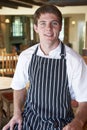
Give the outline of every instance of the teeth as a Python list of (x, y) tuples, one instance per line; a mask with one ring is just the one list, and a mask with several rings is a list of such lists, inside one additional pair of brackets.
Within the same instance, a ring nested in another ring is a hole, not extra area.
[(52, 34), (48, 34), (45, 36), (52, 36)]

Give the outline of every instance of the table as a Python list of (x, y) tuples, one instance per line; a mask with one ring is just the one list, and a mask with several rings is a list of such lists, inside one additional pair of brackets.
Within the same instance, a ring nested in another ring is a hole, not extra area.
[(10, 77), (0, 77), (0, 91), (2, 91), (6, 90), (11, 89), (10, 85), (12, 81), (12, 78)]
[[(11, 90), (12, 91), (11, 87), (10, 87), (12, 80), (12, 78), (10, 77), (0, 77), (0, 100), (1, 98), (1, 94), (2, 96), (3, 91), (7, 91)], [(0, 105), (1, 103), (0, 107), (1, 109), (0, 108), (0, 112), (2, 115), (2, 101), (1, 99), (0, 101)], [(28, 89), (29, 85), (29, 83), (26, 84), (26, 89)], [(8, 113), (8, 115), (9, 115), (9, 114)], [(0, 117), (1, 119), (1, 116)]]

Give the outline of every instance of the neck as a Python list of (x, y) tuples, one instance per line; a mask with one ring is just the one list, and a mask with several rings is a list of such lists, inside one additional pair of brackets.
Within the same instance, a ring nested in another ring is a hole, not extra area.
[(54, 44), (43, 44), (45, 43), (42, 44), (41, 42), (40, 47), (41, 49), (45, 55), (49, 55), (49, 52), (56, 48), (59, 44), (59, 40)]

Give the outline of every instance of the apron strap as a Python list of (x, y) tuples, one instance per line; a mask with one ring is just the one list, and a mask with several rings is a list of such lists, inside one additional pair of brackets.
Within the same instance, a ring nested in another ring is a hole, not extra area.
[(62, 59), (64, 59), (66, 55), (65, 48), (64, 44), (61, 42), (61, 51), (60, 55)]
[(34, 53), (36, 55), (38, 48), (38, 46), (37, 46)]

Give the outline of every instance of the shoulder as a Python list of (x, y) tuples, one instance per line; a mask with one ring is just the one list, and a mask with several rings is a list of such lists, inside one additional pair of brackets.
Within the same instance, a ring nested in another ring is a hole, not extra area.
[(83, 60), (81, 55), (71, 48), (66, 45), (65, 44), (66, 54), (67, 59), (71, 61), (72, 63), (74, 60), (75, 63), (79, 63)]
[(86, 65), (81, 55), (75, 51), (71, 48), (65, 45), (66, 52), (67, 66), (67, 67), (70, 71), (71, 72), (73, 73), (74, 71), (75, 73), (83, 69), (84, 68), (86, 68)]
[(28, 59), (31, 58), (31, 57), (35, 50), (38, 45), (37, 43), (36, 45), (34, 45), (30, 47), (27, 49), (24, 50), (24, 52), (23, 50), (19, 56), (19, 58), (24, 58)]

